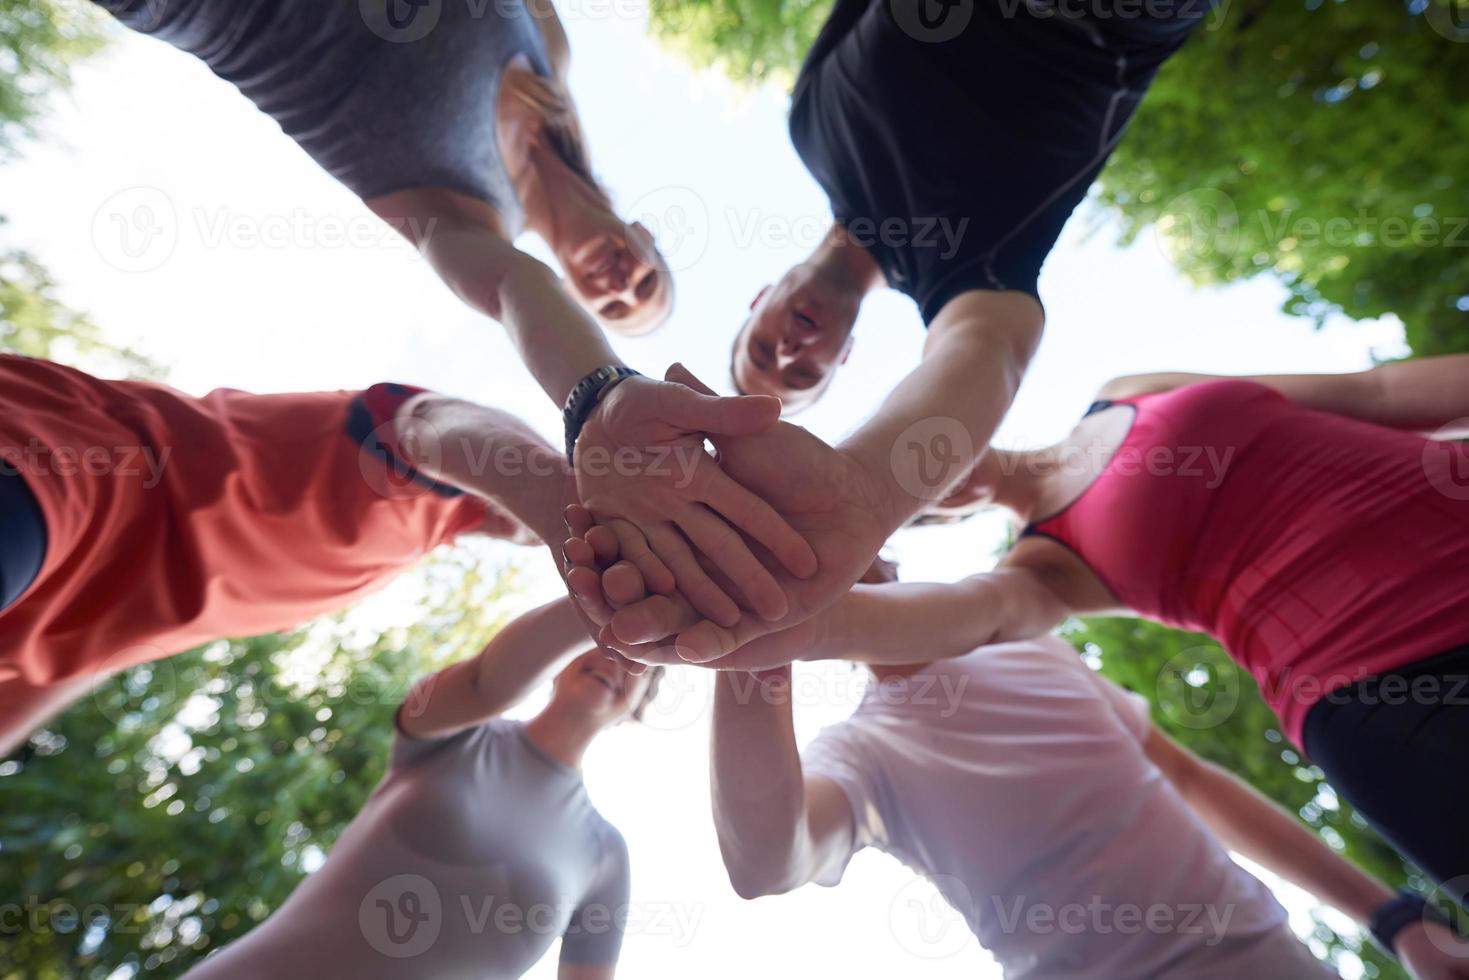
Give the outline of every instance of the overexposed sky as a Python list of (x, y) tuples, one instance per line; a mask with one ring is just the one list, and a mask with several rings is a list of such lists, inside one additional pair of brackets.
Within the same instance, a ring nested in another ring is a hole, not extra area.
[[(56, 105), (43, 140), (0, 173), (1, 244), (29, 247), (50, 267), (70, 305), (89, 311), (111, 337), (132, 343), (170, 368), (170, 382), (197, 394), (221, 385), (269, 392), (359, 386), (386, 379), (410, 382), (515, 410), (559, 441), (559, 413), (524, 371), (499, 327), (458, 304), (417, 257), (236, 92), (197, 63), (160, 43), (120, 33), (110, 49), (78, 72), (75, 91)], [(783, 92), (738, 92), (721, 79), (699, 75), (646, 39), (641, 0), (584, 0), (561, 9), (574, 50), (572, 78), (596, 166), (623, 208), (657, 229), (680, 282), (675, 321), (653, 337), (617, 343), (629, 362), (651, 374), (680, 358), (714, 387), (727, 388), (728, 348), (751, 296), (812, 246), (829, 219), (824, 199), (797, 159), (786, 137)], [(997, 975), (957, 918), (942, 919), (932, 891), (894, 861), (871, 853), (856, 859), (843, 885), (745, 904), (726, 883), (707, 812), (708, 677), (688, 668), (670, 678), (653, 725), (610, 733), (589, 755), (587, 782), (598, 805), (626, 834), (634, 857), (635, 903), (644, 913), (625, 946), (624, 975), (639, 978), (802, 976), (966, 978)], [(1353, 370), (1402, 349), (1400, 325), (1333, 323), (1323, 332), (1276, 312), (1284, 293), (1269, 281), (1200, 292), (1179, 278), (1151, 236), (1120, 250), (1110, 224), (1087, 236), (1086, 214), (1074, 221), (1041, 277), (1049, 318), (1047, 339), (998, 441), (1009, 446), (1042, 444), (1063, 435), (1103, 382), (1114, 375), (1156, 369), (1232, 372)], [(851, 361), (823, 403), (798, 420), (826, 439), (841, 438), (918, 358), (922, 327), (910, 301), (887, 292), (865, 304)], [(964, 527), (904, 532), (891, 546), (907, 578), (954, 579), (991, 565), (1002, 532), (998, 518), (981, 518)], [(860, 697), (861, 674), (843, 664), (802, 667), (801, 737), (849, 713)], [(543, 556), (520, 553), (528, 576), (527, 605), (553, 596), (560, 585)], [(551, 958), (530, 976), (554, 977)], [(390, 617), (402, 606), (386, 601), (377, 612)], [(1300, 896), (1288, 902), (1302, 927)]]

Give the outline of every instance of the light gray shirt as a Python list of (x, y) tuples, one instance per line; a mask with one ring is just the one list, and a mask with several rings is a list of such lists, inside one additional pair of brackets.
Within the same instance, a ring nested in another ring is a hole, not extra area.
[[(1001, 964), (1006, 980), (1241, 980), (1316, 980), (1332, 976), (1289, 931), (1285, 911), (1264, 884), (1240, 867), (1143, 751), (1151, 727), (1147, 702), (1094, 673), (1064, 641), (1048, 638), (992, 646), (871, 686), (852, 718), (824, 730), (802, 754), (804, 770), (836, 781), (851, 803), (856, 831), (853, 852), (868, 845), (892, 854), (935, 885), (955, 912), (955, 929), (916, 890), (893, 899), (894, 934), (919, 956), (938, 956), (965, 925)], [(827, 886), (839, 882), (846, 861), (818, 879)]]
[(561, 937), (563, 962), (613, 964), (620, 950), (629, 897), (629, 862), (624, 838), (591, 806), (579, 772), (552, 759), (533, 745), (521, 723), (498, 719), (452, 736), (427, 740), (397, 734), (388, 772), (326, 859), (263, 924), (189, 973), (194, 980), (271, 980), (332, 977), (498, 980), (522, 976)]

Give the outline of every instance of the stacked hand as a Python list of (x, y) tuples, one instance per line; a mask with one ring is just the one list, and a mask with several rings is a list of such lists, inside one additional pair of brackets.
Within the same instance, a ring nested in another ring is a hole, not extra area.
[[(797, 582), (817, 572), (817, 557), (799, 532), (739, 478), (726, 473), (704, 449), (704, 436), (753, 438), (778, 424), (779, 400), (768, 397), (723, 398), (676, 383), (634, 378), (621, 382), (605, 395), (582, 429), (575, 450), (576, 486), (581, 502), (599, 521), (621, 520), (640, 537), (639, 566), (650, 589), (663, 595), (677, 588), (700, 614), (728, 628), (743, 619), (734, 596), (739, 595), (757, 616), (778, 621), (791, 611), (787, 596), (773, 573), (753, 553), (751, 541), (761, 547), (770, 565), (780, 569), (785, 582)], [(697, 558), (695, 549), (722, 575), (725, 585), (716, 584)]]
[[(753, 544), (721, 542), (727, 553), (737, 553), (741, 561), (727, 564), (710, 547), (696, 540), (708, 560), (701, 569), (685, 545), (683, 555), (663, 536), (661, 544), (647, 533), (648, 512), (626, 515), (626, 521), (609, 520), (594, 498), (582, 499), (603, 530), (588, 540), (589, 528), (567, 545), (584, 559), (600, 545), (603, 566), (615, 555), (627, 561), (630, 570), (612, 575), (610, 585), (623, 603), (619, 609), (591, 591), (598, 567), (585, 563), (578, 581), (588, 593), (576, 592), (588, 617), (607, 623), (602, 642), (634, 658), (657, 663), (672, 656), (666, 649), (654, 660), (657, 645), (670, 637), (683, 661), (749, 668), (757, 658), (767, 665), (790, 661), (786, 648), (815, 636), (797, 633), (765, 644), (736, 661), (720, 660), (754, 640), (801, 624), (842, 597), (868, 568), (893, 527), (878, 484), (855, 460), (791, 424), (779, 423), (767, 428), (727, 426), (720, 432), (708, 428), (719, 455), (719, 475), (773, 507), (781, 526), (809, 543), (817, 558), (818, 572), (809, 578), (796, 578), (790, 564), (760, 547), (769, 543), (757, 534)], [(783, 614), (775, 616), (745, 587), (748, 581), (764, 582), (743, 560), (757, 552), (764, 558), (762, 570), (789, 603)], [(733, 618), (710, 616), (703, 595), (743, 592), (744, 606)], [(692, 375), (677, 365), (668, 372), (668, 380), (713, 397)], [(696, 598), (683, 583), (693, 582), (704, 592)], [(678, 590), (665, 588), (670, 578), (678, 580)], [(676, 568), (667, 559), (671, 554), (683, 563)], [(639, 600), (641, 591), (654, 593)]]

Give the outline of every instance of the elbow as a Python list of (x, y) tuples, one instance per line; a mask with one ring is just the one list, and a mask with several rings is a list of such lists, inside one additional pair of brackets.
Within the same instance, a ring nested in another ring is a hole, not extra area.
[(769, 896), (783, 894), (794, 889), (785, 875), (774, 873), (772, 870), (731, 865), (727, 867), (730, 884), (737, 895), (744, 900), (753, 900)]

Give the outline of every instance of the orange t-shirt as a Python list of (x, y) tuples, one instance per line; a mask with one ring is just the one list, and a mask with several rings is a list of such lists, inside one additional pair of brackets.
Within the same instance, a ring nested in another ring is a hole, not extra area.
[(45, 514), (48, 541), (42, 572), (16, 603), (0, 614), (0, 680), (21, 676), (32, 685), (50, 684), (92, 670), (110, 671), (170, 655), (214, 639), (291, 628), (379, 589), (434, 547), (482, 524), (485, 504), (405, 471), (373, 438), (373, 429), (392, 416), (386, 408), (417, 391), (384, 384), (367, 391), (260, 395), (221, 388), (199, 399), (154, 383), (100, 380), (54, 363), (7, 355), (0, 357), (0, 458), (23, 475)]

